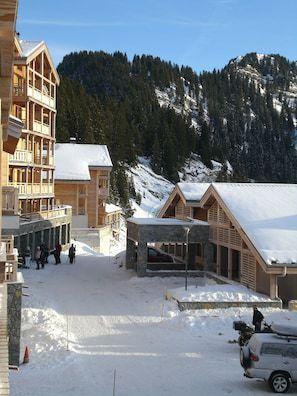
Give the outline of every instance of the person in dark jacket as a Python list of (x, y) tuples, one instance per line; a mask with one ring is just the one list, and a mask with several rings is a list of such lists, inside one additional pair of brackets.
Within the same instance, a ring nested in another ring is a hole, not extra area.
[(70, 263), (72, 264), (75, 258), (75, 253), (76, 249), (74, 245), (75, 244), (72, 244), (69, 249), (69, 255), (68, 253)]
[(36, 263), (36, 270), (39, 270), (40, 269), (41, 257), (41, 251), (39, 246), (37, 246), (35, 254), (35, 258), (34, 256)]
[(54, 256), (55, 256), (56, 264), (62, 263), (61, 262), (60, 256), (62, 249), (62, 247), (60, 243), (57, 243), (55, 247), (55, 251)]
[(253, 309), (254, 310), (253, 315), (253, 320), (252, 322), (255, 327), (255, 332), (260, 332), (261, 330), (261, 325), (264, 318), (263, 314), (258, 310), (257, 306), (254, 306)]
[(44, 243), (42, 243), (41, 246), (41, 260), (43, 265), (42, 268), (44, 268), (44, 264), (47, 263), (48, 263), (49, 250), (46, 244)]

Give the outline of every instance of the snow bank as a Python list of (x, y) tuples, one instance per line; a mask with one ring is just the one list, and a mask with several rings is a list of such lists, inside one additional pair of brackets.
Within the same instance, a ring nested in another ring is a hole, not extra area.
[(243, 286), (237, 285), (218, 285), (220, 284), (211, 285), (207, 284), (206, 286), (197, 286), (199, 287), (190, 286), (186, 292), (184, 288), (171, 289), (167, 291), (167, 297), (175, 299), (181, 302), (249, 302), (257, 302), (272, 301), (269, 297), (255, 292)]

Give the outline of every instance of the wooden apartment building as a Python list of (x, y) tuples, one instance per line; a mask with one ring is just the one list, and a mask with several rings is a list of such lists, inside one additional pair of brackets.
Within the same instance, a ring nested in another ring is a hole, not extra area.
[(28, 245), (33, 250), (44, 241), (51, 249), (58, 242), (65, 244), (69, 242), (70, 234), (70, 228), (71, 208), (59, 208), (55, 207), (54, 182), (54, 153), (56, 109), (56, 95), (59, 78), (52, 61), (48, 48), (44, 42), (26, 41), (16, 37), (13, 72), (13, 92), (11, 113), (14, 117), (22, 121), (23, 125), (22, 133), (17, 145), (16, 150), (3, 158), (2, 174), (4, 183), (2, 209), (4, 217), (4, 230), (6, 234), (11, 233), (15, 234), (15, 245), (22, 253)]

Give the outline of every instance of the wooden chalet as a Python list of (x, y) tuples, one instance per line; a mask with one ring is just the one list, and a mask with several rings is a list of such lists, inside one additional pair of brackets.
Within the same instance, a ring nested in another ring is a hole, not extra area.
[[(159, 213), (159, 217), (193, 218), (205, 220), (205, 215), (210, 228), (209, 241), (212, 246), (212, 262), (208, 264), (208, 268), (220, 275), (233, 281), (237, 281), (258, 292), (266, 294), (272, 298), (279, 297), (284, 301), (297, 298), (297, 250), (296, 246), (297, 236), (297, 185), (275, 184), (221, 183), (213, 183), (209, 185), (198, 183), (188, 183), (189, 187), (180, 182), (175, 188), (167, 201)], [(196, 263), (197, 267), (201, 269), (206, 265), (202, 249), (197, 246)], [(178, 247), (168, 245), (163, 248), (173, 254), (179, 254)]]
[(77, 144), (74, 140), (70, 143), (57, 143), (55, 149), (56, 157), (55, 190), (57, 202), (61, 204), (71, 205), (73, 213), (72, 220), (72, 224), (74, 229), (98, 228), (108, 226), (115, 233), (119, 233), (120, 224), (121, 208), (107, 203), (109, 195), (110, 181), (110, 173), (112, 169), (112, 164), (107, 146), (103, 145)]

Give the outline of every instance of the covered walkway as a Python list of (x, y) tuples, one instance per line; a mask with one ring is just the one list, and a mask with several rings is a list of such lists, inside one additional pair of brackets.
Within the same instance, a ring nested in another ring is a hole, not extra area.
[[(206, 222), (197, 220), (191, 221), (184, 221), (173, 218), (131, 218), (127, 220), (127, 237), (126, 260), (126, 268), (135, 270), (138, 276), (146, 276), (148, 269), (147, 247), (149, 243), (179, 243), (186, 244), (188, 247), (192, 244), (202, 243), (204, 254), (204, 260), (208, 268), (211, 262), (212, 248), (209, 242), (209, 226)], [(189, 253), (187, 259), (189, 264)]]

